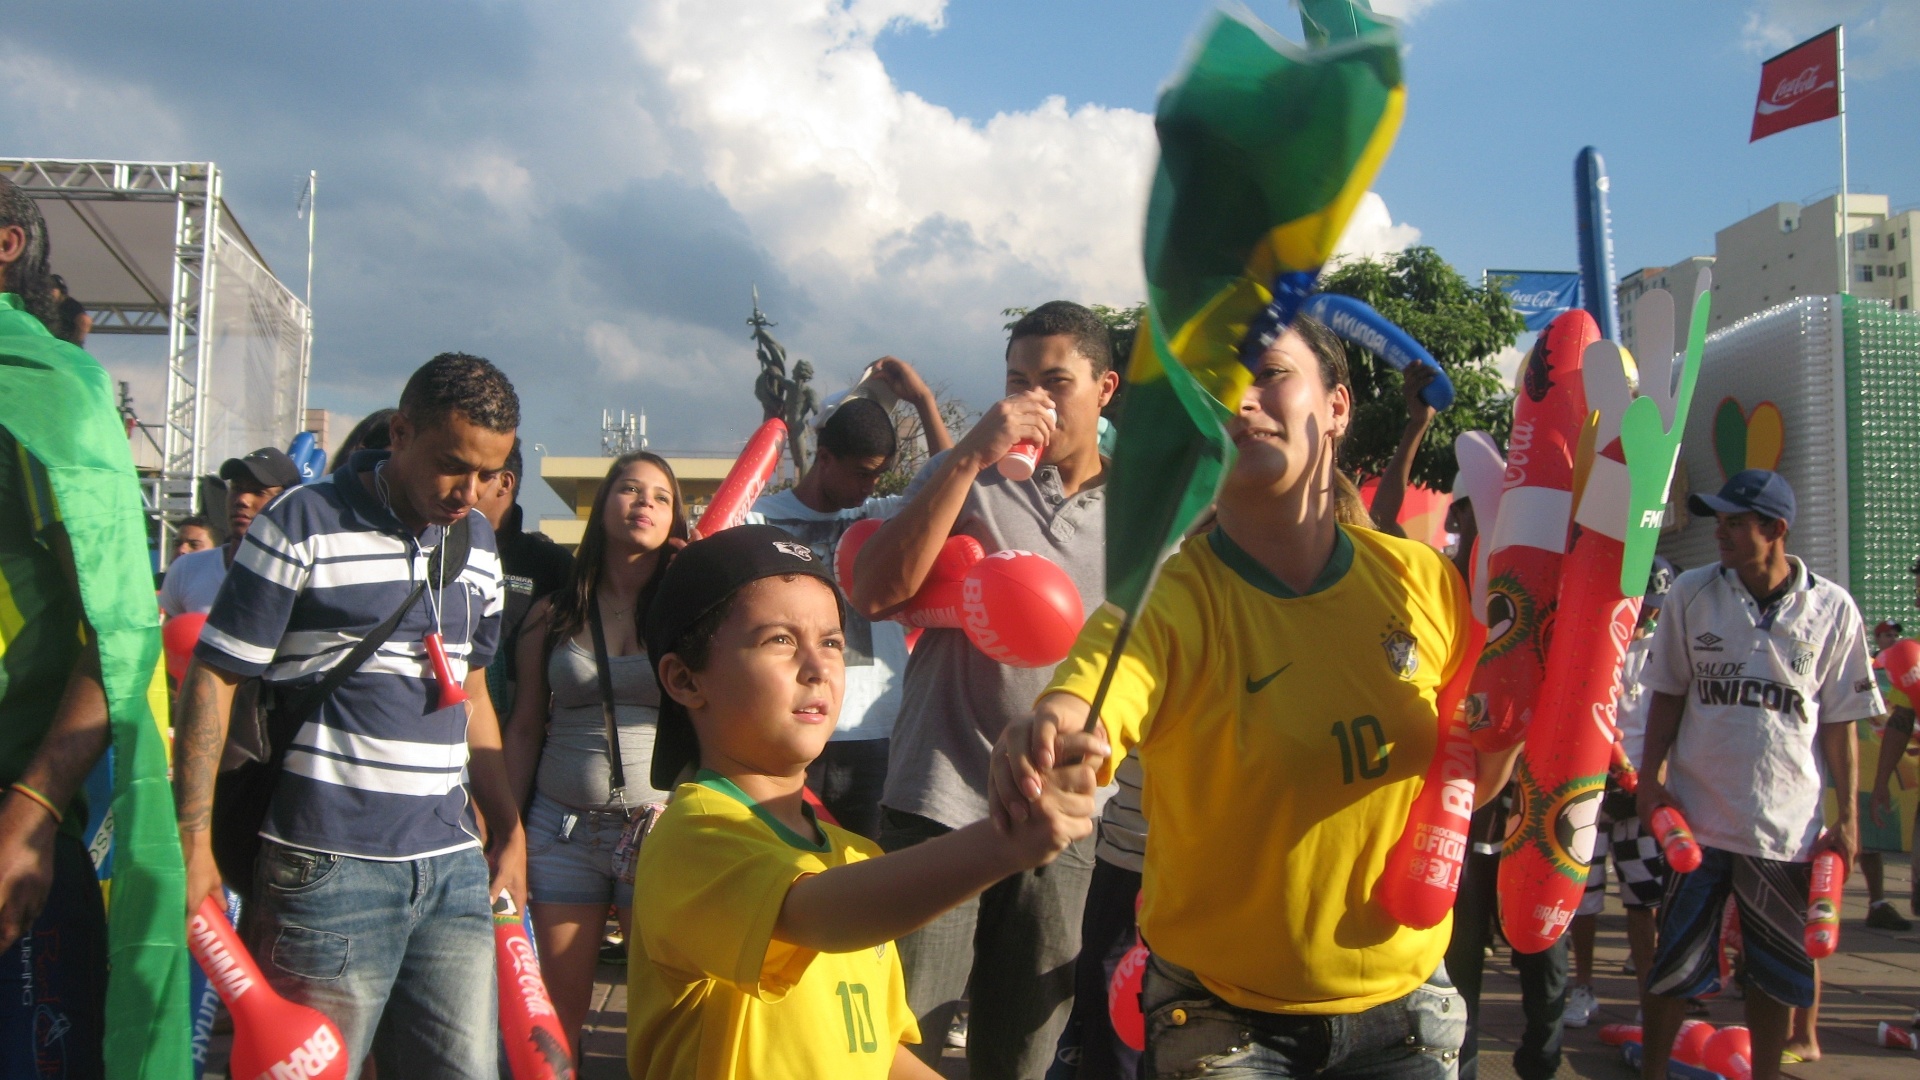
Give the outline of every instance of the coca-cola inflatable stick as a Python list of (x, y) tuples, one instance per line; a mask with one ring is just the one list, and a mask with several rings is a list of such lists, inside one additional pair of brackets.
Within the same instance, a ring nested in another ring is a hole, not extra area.
[(521, 916), (509, 895), (503, 892), (493, 906), (499, 1011), (502, 1038), (513, 1080), (573, 1080), (575, 1073), (568, 1035), (563, 1031), (544, 984), (539, 963)]
[(766, 421), (755, 432), (709, 502), (698, 523), (691, 531), (693, 538), (708, 536), (741, 524), (777, 468), (788, 433), (783, 421), (775, 417)]
[[(1602, 341), (1590, 346), (1583, 361), (1590, 401), (1602, 413), (1595, 441), (1600, 445), (1575, 515), (1575, 539), (1562, 569), (1558, 625), (1536, 721), (1516, 770), (1520, 821), (1509, 837), (1499, 873), (1503, 927), (1515, 949), (1534, 954), (1553, 944), (1570, 920), (1584, 890), (1596, 833), (1594, 824), (1610, 752), (1621, 666), (1636, 623), (1703, 346), (1707, 293), (1697, 295), (1688, 352), (1677, 382), (1664, 377), (1643, 381), (1644, 397), (1627, 403), (1608, 384), (1624, 385), (1629, 358), (1615, 343)], [(1620, 570), (1630, 538), (1644, 557), (1629, 577)]]
[(272, 990), (252, 957), (240, 941), (219, 902), (209, 894), (189, 920), (188, 946), (233, 1016), (234, 1032), (227, 1074), (234, 1077), (293, 1077), (341, 1080), (348, 1075), (349, 1057), (338, 1029), (322, 1012), (288, 1001)]
[(1472, 689), (1482, 702), (1472, 734), (1477, 748), (1490, 752), (1508, 749), (1522, 739), (1535, 712), (1545, 667), (1573, 503), (1574, 449), (1588, 409), (1582, 373), (1585, 348), (1599, 337), (1590, 315), (1576, 310), (1562, 314), (1539, 336), (1522, 370), (1497, 517), (1474, 507), (1483, 545), (1487, 551), (1483, 606), (1489, 637)]

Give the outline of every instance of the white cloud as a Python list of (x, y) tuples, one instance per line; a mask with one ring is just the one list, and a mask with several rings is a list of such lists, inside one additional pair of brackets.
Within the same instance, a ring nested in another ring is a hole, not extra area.
[(1358, 204), (1336, 248), (1336, 259), (1373, 257), (1399, 252), (1419, 242), (1421, 234), (1419, 228), (1403, 223), (1395, 224), (1383, 199), (1376, 192), (1366, 192)]
[(64, 62), (26, 50), (0, 37), (0, 102), (7, 102), (8, 153), (27, 153), (50, 157), (88, 157), (90, 146), (118, 146), (120, 159), (182, 160), (183, 124), (173, 109), (163, 104), (150, 88), (107, 74), (80, 70)]
[(1769, 56), (1840, 23), (1847, 27), (1848, 73), (1869, 78), (1920, 63), (1920, 4), (1912, 0), (1756, 0), (1749, 9), (1743, 31), (1743, 45), (1754, 55)]

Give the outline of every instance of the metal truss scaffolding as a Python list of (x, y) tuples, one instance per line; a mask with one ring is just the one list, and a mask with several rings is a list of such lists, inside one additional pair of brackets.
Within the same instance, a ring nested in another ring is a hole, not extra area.
[(161, 468), (148, 484), (149, 512), (159, 520), (161, 558), (168, 550), (172, 523), (194, 512), (195, 479), (220, 459), (264, 444), (285, 445), (302, 426), (311, 353), (311, 319), (306, 304), (277, 281), (222, 199), (220, 170), (212, 163), (166, 163), (0, 158), (0, 172), (36, 201), (48, 222), (55, 268), (90, 311), (94, 334), (165, 335), (167, 368)]

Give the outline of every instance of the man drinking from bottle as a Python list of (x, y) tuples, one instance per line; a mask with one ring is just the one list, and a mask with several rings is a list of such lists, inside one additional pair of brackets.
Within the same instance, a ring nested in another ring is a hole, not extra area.
[[(1663, 1079), (1686, 999), (1716, 990), (1721, 909), (1730, 892), (1736, 901), (1746, 947), (1746, 1008), (1755, 1080), (1777, 1077), (1785, 1050), (1807, 1060), (1818, 1056), (1810, 1015), (1817, 999), (1817, 973), (1802, 939), (1814, 855), (1829, 848), (1852, 860), (1857, 846), (1854, 721), (1885, 712), (1871, 671), (1861, 620), (1851, 596), (1785, 551), (1796, 502), (1786, 479), (1765, 469), (1733, 475), (1716, 495), (1692, 495), (1689, 510), (1714, 517), (1720, 561), (1680, 575), (1665, 603), (1641, 683), (1651, 695), (1637, 804), (1642, 821), (1666, 805), (1686, 815), (1704, 855), (1699, 869), (1672, 875), (1660, 910), (1657, 948), (1647, 980), (1643, 1077)], [(1829, 775), (1838, 793), (1837, 816), (1822, 830), (1821, 791)], [(1790, 1009), (1808, 1010), (1805, 1031), (1789, 1045)]]

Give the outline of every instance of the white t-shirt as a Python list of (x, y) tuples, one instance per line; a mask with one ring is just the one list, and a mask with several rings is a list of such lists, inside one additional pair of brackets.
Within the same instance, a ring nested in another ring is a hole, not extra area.
[(160, 606), (168, 618), (184, 614), (209, 612), (228, 571), (223, 548), (218, 546), (177, 557), (169, 566), (160, 589)]
[[(904, 625), (888, 620), (870, 622), (849, 608), (846, 618), (846, 668), (844, 700), (832, 741), (889, 738), (901, 704), (903, 680), (908, 658)], [(831, 568), (841, 536), (855, 523), (866, 518), (886, 519), (898, 514), (908, 501), (902, 496), (875, 497), (856, 508), (827, 512), (815, 511), (800, 501), (791, 488), (757, 499), (746, 519), (747, 523), (764, 523), (784, 529), (809, 546)]]
[(1651, 651), (1653, 634), (1631, 641), (1624, 658), (1621, 680), (1621, 692), (1616, 721), (1622, 737), (1622, 745), (1628, 760), (1637, 769), (1641, 768), (1647, 719), (1652, 696), (1645, 688), (1642, 679)]
[(1827, 767), (1816, 742), (1821, 725), (1853, 722), (1885, 712), (1871, 669), (1858, 609), (1846, 591), (1809, 573), (1799, 559), (1789, 557), (1793, 576), (1784, 597), (1763, 612), (1734, 572), (1716, 563), (1681, 574), (1666, 599), (1642, 680), (1646, 689), (1687, 698), (1670, 758), (1667, 783), (1702, 845), (1776, 860), (1808, 862), (1822, 825), (1821, 797)]

